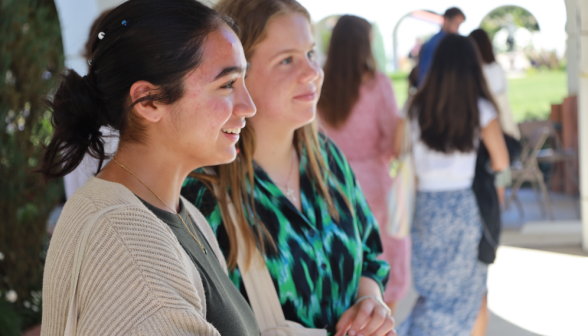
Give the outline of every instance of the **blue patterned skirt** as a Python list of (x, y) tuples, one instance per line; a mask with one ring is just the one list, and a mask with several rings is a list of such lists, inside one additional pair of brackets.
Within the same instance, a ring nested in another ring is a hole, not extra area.
[(470, 336), (484, 296), (486, 292), (487, 265), (478, 261), (478, 246), (482, 232), (482, 225), (474, 193), (470, 189), (441, 192), (417, 192), (416, 213), (411, 232), (412, 242), (412, 268), (414, 283), (419, 297), (410, 315), (397, 331), (400, 336), (424, 336), (433, 335), (456, 336)]

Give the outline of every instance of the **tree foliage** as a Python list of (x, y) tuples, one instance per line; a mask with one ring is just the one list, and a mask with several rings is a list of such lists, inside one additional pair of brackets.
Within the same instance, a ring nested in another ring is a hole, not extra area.
[(520, 27), (524, 27), (530, 31), (536, 31), (540, 30), (539, 24), (534, 16), (527, 10), (521, 7), (515, 6), (503, 6), (495, 9), (485, 16), (481, 24), (480, 28), (484, 29), (489, 35), (491, 40), (493, 40), (494, 36), (501, 28), (506, 27), (510, 20), (512, 19), (514, 24)]
[(52, 130), (49, 113), (40, 99), (56, 86), (64, 60), (60, 28), (57, 12), (53, 0), (1, 0), (0, 5), (0, 252), (0, 317), (0, 330), (10, 335), (40, 321), (40, 312), (43, 266), (43, 248), (46, 231), (46, 222), (49, 214), (64, 192), (60, 181), (45, 183), (39, 174), (32, 173), (41, 160), (45, 145), (49, 141)]

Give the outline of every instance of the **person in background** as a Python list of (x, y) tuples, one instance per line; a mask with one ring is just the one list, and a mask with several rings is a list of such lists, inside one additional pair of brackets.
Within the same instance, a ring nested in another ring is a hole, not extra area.
[[(75, 335), (144, 335), (259, 336), (260, 332), (252, 310), (228, 277), (226, 264), (210, 226), (196, 208), (180, 197), (181, 185), (190, 172), (199, 167), (229, 162), (235, 159), (238, 136), (227, 131), (244, 127), (244, 118), (255, 115), (255, 108), (244, 82), (247, 63), (233, 23), (205, 5), (193, 0), (129, 0), (114, 9), (99, 23), (98, 34), (92, 38), (91, 66), (87, 75), (82, 77), (73, 70), (69, 70), (49, 103), (54, 131), (39, 172), (47, 178), (58, 178), (72, 171), (88, 153), (98, 159), (98, 174), (77, 190), (66, 203), (50, 243), (44, 270), (42, 336)], [(117, 153), (102, 170), (101, 165), (106, 157), (101, 126), (109, 126), (121, 132)], [(76, 261), (81, 255), (78, 247), (85, 248), (77, 283), (72, 283)], [(72, 296), (77, 299), (75, 306), (69, 302)]]
[(407, 79), (408, 81), (408, 94), (407, 103), (418, 90), (418, 65), (414, 67), (413, 67), (409, 74)]
[[(220, 13), (233, 18), (240, 28), (240, 36), (250, 68), (247, 73), (246, 84), (258, 111), (242, 131), (238, 157), (232, 164), (211, 167), (217, 176), (196, 174), (186, 180), (181, 193), (201, 210), (211, 225), (229, 265), (231, 278), (244, 296), (249, 298), (237, 261), (239, 250), (236, 234), (237, 230), (242, 234), (245, 252), (259, 248), (274, 284), (285, 318), (308, 328), (326, 329), (331, 335), (394, 335), (394, 321), (381, 297), (388, 278), (389, 265), (378, 258), (382, 251), (378, 227), (348, 162), (333, 142), (318, 133), (315, 116), (324, 75), (315, 57), (315, 43), (311, 30), (311, 19), (306, 9), (295, 0), (222, 0), (214, 6)], [(207, 184), (215, 184), (222, 194), (216, 197)], [(227, 193), (234, 208), (234, 217), (229, 214)]]
[(394, 155), (395, 136), (398, 118), (398, 109), (390, 79), (382, 73), (377, 71), (371, 48), (371, 24), (363, 18), (345, 14), (337, 22), (332, 32), (327, 59), (324, 68), (325, 78), (318, 106), (318, 112), (321, 128), (327, 136), (333, 140), (346, 156), (366, 197), (368, 204), (380, 226), (380, 234), (384, 252), (380, 257), (389, 263), (391, 268), (390, 277), (383, 298), (393, 312), (397, 303), (405, 294), (409, 286), (410, 238), (396, 239), (388, 236), (383, 226), (387, 221), (387, 209), (386, 198), (392, 183), (389, 173), (390, 160)]
[[(503, 132), (517, 140), (520, 140), (520, 132), (513, 118), (507, 94), (508, 88), (508, 82), (503, 69), (496, 61), (491, 42), (487, 33), (481, 29), (476, 29), (470, 33), (469, 37), (477, 47), (483, 62), (483, 70), (489, 88), (498, 107), (500, 125)], [(510, 168), (496, 174), (495, 184), (497, 191), (500, 205), (504, 204), (505, 193), (506, 187), (510, 186), (512, 181), (511, 177)]]
[(516, 139), (520, 139), (520, 132), (513, 118), (512, 113), (508, 99), (508, 80), (502, 67), (496, 60), (493, 50), (493, 46), (487, 33), (481, 29), (475, 29), (468, 35), (477, 47), (483, 62), (483, 72), (489, 88), (498, 106), (499, 118), (500, 124), (503, 132), (511, 136)]
[(459, 8), (453, 7), (446, 10), (443, 16), (443, 24), (440, 31), (422, 46), (419, 53), (418, 74), (418, 84), (419, 86), (423, 85), (434, 56), (437, 47), (444, 37), (450, 34), (457, 34), (460, 26), (466, 19), (465, 15)]
[[(503, 132), (514, 139), (507, 141), (507, 147), (512, 145), (513, 141), (516, 145), (518, 139), (520, 139), (520, 132), (517, 125), (513, 119), (507, 94), (508, 88), (508, 82), (505, 73), (500, 64), (496, 62), (492, 44), (488, 35), (483, 29), (475, 29), (468, 36), (478, 49), (481, 58), (484, 75), (489, 89), (497, 105), (500, 125)], [(503, 204), (505, 196), (505, 189), (512, 183), (510, 167), (494, 175), (494, 185), (499, 206)], [(485, 335), (487, 327), (489, 315), (487, 304), (487, 297), (485, 295), (482, 306), (474, 327), (473, 336), (481, 336)], [(483, 207), (487, 207), (486, 211), (491, 211), (493, 203), (497, 201), (488, 198), (493, 196), (491, 191), (485, 191), (483, 194), (484, 200), (480, 195), (478, 198), (479, 205), (483, 214), (485, 213)], [(499, 220), (500, 206), (493, 216), (487, 214), (488, 218), (484, 219), (487, 226), (492, 223), (492, 219)], [(494, 234), (499, 237), (500, 231)], [(482, 148), (485, 156), (486, 151)], [(488, 173), (484, 172), (481, 176)], [(483, 185), (481, 181), (479, 185)]]
[(502, 171), (509, 166), (508, 155), (498, 120), (496, 105), (487, 87), (476, 48), (468, 38), (451, 33), (442, 40), (437, 49), (427, 79), (411, 101), (408, 108), (411, 125), (412, 148), (417, 178), (416, 214), (411, 231), (412, 243), (412, 267), (414, 283), (419, 296), (411, 313), (398, 330), (398, 335), (411, 336), (440, 335), (470, 336), (486, 293), (487, 265), (478, 260), (478, 247), (482, 233), (482, 224), (476, 200), (471, 188), (474, 176), (477, 148), (481, 140), (486, 146), (490, 155), (493, 171)]
[[(63, 178), (66, 196), (68, 200), (75, 192), (79, 188), (86, 184), (91, 177), (95, 176), (98, 170), (99, 160), (86, 153), (83, 159), (77, 167)], [(103, 134), (103, 138), (106, 156), (103, 165), (107, 163), (110, 157), (117, 150), (119, 139), (119, 132), (110, 127), (103, 126), (99, 131)], [(84, 56), (87, 62), (90, 61), (92, 53), (92, 46), (95, 39), (99, 32), (100, 22), (106, 17), (110, 10), (106, 10), (93, 22), (88, 39), (84, 47)]]

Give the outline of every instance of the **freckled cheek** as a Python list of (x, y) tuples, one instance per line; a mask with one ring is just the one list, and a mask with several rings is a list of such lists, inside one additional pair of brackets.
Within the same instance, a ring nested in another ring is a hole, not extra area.
[(281, 105), (287, 102), (292, 93), (292, 86), (293, 80), (285, 76), (281, 76), (279, 77), (275, 77), (271, 80), (267, 80), (257, 83), (253, 86), (248, 86), (249, 92), (259, 112), (260, 110), (280, 108)]
[(206, 124), (209, 128), (216, 129), (221, 129), (230, 118), (232, 114), (232, 107), (229, 103), (222, 101), (216, 101), (211, 103), (207, 106), (206, 117), (207, 121)]

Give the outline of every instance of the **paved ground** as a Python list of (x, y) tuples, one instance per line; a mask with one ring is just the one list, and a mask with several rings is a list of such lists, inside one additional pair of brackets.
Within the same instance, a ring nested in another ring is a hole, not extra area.
[[(502, 216), (503, 226), (507, 229), (520, 229), (524, 224), (534, 222), (549, 221), (549, 216), (541, 210), (542, 196), (535, 194), (531, 188), (526, 188), (520, 190), (517, 194), (523, 206), (523, 213), (521, 213), (514, 204), (504, 211)], [(555, 219), (560, 222), (580, 220), (580, 208), (579, 199), (577, 196), (554, 193), (550, 193), (550, 197), (553, 209)], [(508, 198), (510, 194), (508, 191), (506, 197)]]
[[(522, 216), (514, 206), (502, 213), (504, 229), (501, 239), (501, 246), (496, 263), (491, 266), (488, 278), (490, 318), (487, 336), (588, 336), (588, 324), (583, 323), (588, 316), (588, 254), (580, 248), (581, 233), (578, 197), (550, 193), (556, 220), (551, 222), (542, 214), (540, 206), (535, 195), (531, 189), (524, 189), (518, 194), (524, 209)], [(400, 302), (396, 316), (398, 323), (406, 318), (417, 296), (412, 288), (408, 295)], [(59, 213), (59, 208), (47, 225), (50, 231), (56, 221)], [(31, 336), (40, 334), (38, 329), (26, 335)]]
[[(588, 316), (588, 253), (581, 249), (581, 228), (579, 218), (579, 203), (577, 197), (565, 195), (551, 194), (556, 221), (549, 221), (543, 217), (533, 191), (529, 189), (523, 189), (519, 196), (523, 205), (523, 216), (513, 207), (503, 213), (504, 229), (496, 262), (490, 267), (488, 283), (489, 293), (489, 306), (491, 313), (487, 336), (588, 336), (588, 325), (584, 322)], [(413, 288), (408, 295), (400, 302), (396, 317), (399, 323), (406, 318), (417, 296)]]

